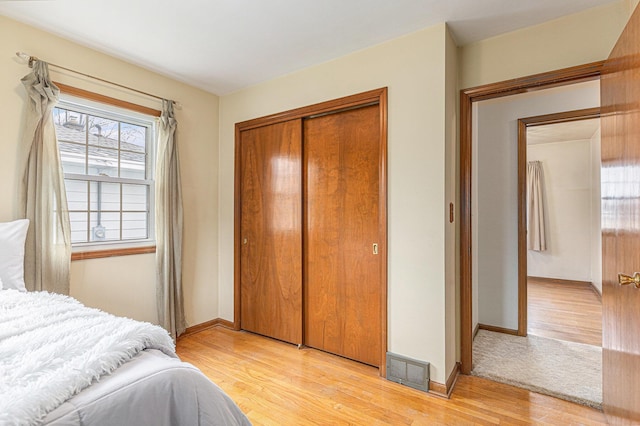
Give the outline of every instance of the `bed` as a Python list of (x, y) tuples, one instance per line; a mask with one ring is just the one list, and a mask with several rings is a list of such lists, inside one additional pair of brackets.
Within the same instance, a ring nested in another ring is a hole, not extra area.
[(157, 326), (110, 315), (104, 312), (86, 307), (70, 297), (44, 292), (22, 292), (15, 290), (2, 290), (0, 296), (0, 425), (49, 424), (54, 425), (246, 425), (250, 423), (234, 402), (219, 388), (194, 367), (179, 360), (175, 354), (173, 343), (167, 332)]
[(176, 354), (173, 341), (165, 330), (152, 324), (114, 316), (99, 310), (86, 307), (72, 297), (46, 292), (26, 292), (22, 281), (22, 269), (11, 265), (13, 257), (22, 262), (22, 254), (14, 256), (19, 247), (6, 247), (4, 224), (0, 224), (0, 425), (107, 425), (128, 426), (250, 425), (249, 421), (234, 402), (217, 386), (192, 365), (180, 361)]

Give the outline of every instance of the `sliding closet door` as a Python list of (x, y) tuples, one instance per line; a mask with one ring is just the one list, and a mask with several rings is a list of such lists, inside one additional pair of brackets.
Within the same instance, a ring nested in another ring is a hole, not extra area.
[(243, 131), (240, 135), (241, 156), (241, 328), (250, 331), (297, 344), (302, 343), (302, 240), (301, 156), (302, 123), (299, 119)]
[(304, 275), (305, 345), (320, 349), (376, 366), (380, 366), (381, 322), (381, 287), (380, 278), (381, 256), (377, 255), (376, 247), (380, 242), (380, 114), (378, 105), (374, 105), (304, 120), (305, 207), (304, 212), (305, 225), (304, 244)]

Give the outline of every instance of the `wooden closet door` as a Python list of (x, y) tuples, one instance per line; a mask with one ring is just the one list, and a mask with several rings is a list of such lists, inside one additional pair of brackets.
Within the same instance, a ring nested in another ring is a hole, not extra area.
[(241, 132), (241, 328), (250, 331), (285, 341), (298, 344), (302, 343), (302, 206), (301, 159), (302, 122), (298, 119)]
[(379, 241), (380, 213), (380, 119), (379, 106), (375, 105), (304, 120), (304, 157), (305, 173), (304, 194), (305, 198), (304, 275), (305, 345), (323, 350), (376, 366), (380, 365), (381, 318), (380, 256), (373, 253), (373, 245), (383, 243)]

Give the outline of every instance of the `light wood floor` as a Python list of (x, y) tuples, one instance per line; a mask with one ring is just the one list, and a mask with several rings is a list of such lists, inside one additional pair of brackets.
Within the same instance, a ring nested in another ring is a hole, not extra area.
[(602, 304), (595, 292), (590, 286), (576, 283), (558, 282), (556, 283), (529, 278), (527, 283), (528, 297), (528, 334), (556, 339), (601, 346), (602, 342)]
[(232, 397), (255, 425), (456, 425), (511, 424), (588, 425), (607, 424), (601, 412), (554, 398), (471, 376), (460, 376), (452, 396), (449, 400), (409, 388), (380, 378), (375, 368), (312, 349), (298, 349), (292, 345), (244, 332), (235, 332), (218, 326), (181, 338), (177, 346), (177, 352), (182, 359), (195, 365)]

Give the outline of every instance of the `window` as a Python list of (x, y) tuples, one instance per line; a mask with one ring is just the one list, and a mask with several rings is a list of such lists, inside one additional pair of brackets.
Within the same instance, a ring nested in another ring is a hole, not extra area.
[(153, 166), (154, 150), (155, 118), (124, 109), (64, 96), (53, 111), (53, 120), (58, 141), (65, 183), (71, 227), (71, 241), (75, 252), (120, 247), (132, 247), (153, 244), (154, 236), (153, 216), (154, 196)]

